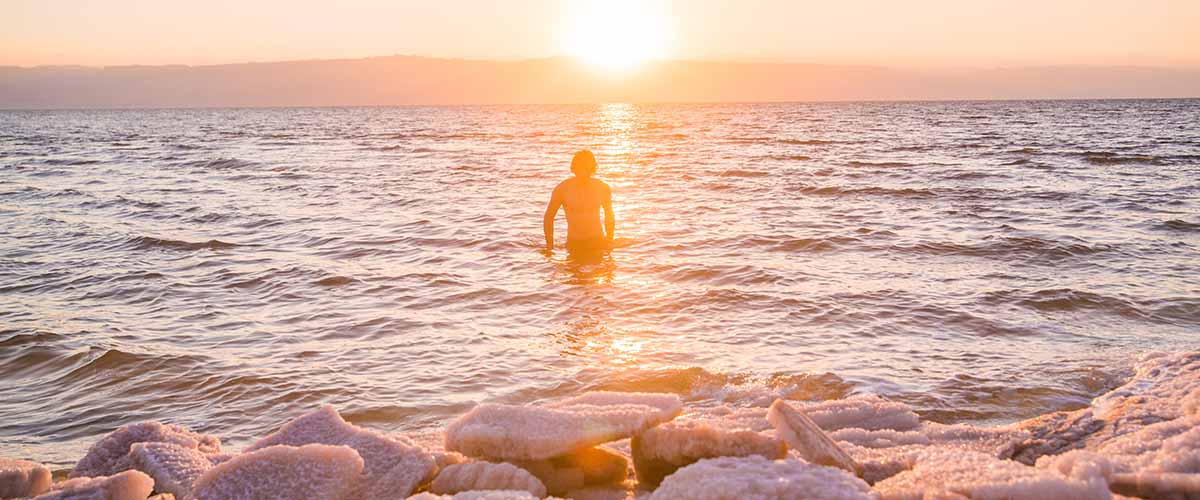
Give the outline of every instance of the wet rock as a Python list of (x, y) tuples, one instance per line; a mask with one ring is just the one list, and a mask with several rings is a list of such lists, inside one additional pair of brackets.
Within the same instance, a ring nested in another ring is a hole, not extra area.
[(801, 411), (795, 409), (782, 400), (776, 400), (768, 410), (768, 419), (775, 428), (779, 436), (804, 459), (812, 463), (837, 467), (857, 475), (861, 475), (861, 470), (856, 462), (818, 426)]
[(1143, 472), (1139, 473), (1115, 473), (1109, 486), (1112, 491), (1124, 495), (1135, 497), (1168, 500), (1195, 500), (1200, 499), (1200, 474)]
[(200, 500), (259, 499), (294, 500), (308, 500), (323, 499), (334, 500), (354, 498), (364, 467), (363, 460), (352, 447), (319, 444), (299, 446), (276, 445), (241, 454), (207, 471), (194, 484), (193, 497)]
[(514, 464), (530, 472), (545, 484), (550, 494), (563, 495), (569, 491), (582, 489), (588, 486), (601, 486), (618, 484), (624, 482), (628, 476), (629, 461), (625, 456), (604, 447), (591, 447), (545, 460), (531, 461), (513, 461)]
[(49, 489), (52, 481), (50, 469), (39, 463), (23, 460), (0, 458), (0, 498), (14, 498), (35, 496)]
[(216, 437), (198, 434), (180, 426), (155, 422), (144, 422), (122, 426), (91, 446), (85, 456), (78, 462), (70, 473), (70, 477), (96, 477), (113, 475), (131, 468), (129, 453), (133, 443), (150, 442), (172, 443), (185, 448), (194, 449), (202, 453), (216, 454), (221, 452), (220, 441)]
[(633, 461), (639, 483), (644, 486), (654, 486), (681, 467), (694, 463), (701, 459), (728, 456), (744, 456), (757, 455), (771, 459), (780, 459), (786, 456), (786, 446), (782, 440), (772, 435), (747, 429), (717, 427), (712, 421), (692, 420), (676, 420), (647, 430), (633, 437), (632, 442)]
[(1066, 468), (1071, 475), (1064, 474), (1056, 467), (1035, 468), (1010, 460), (1001, 460), (985, 454), (934, 449), (918, 453), (912, 468), (875, 484), (874, 488), (886, 500), (920, 500), (930, 495), (951, 496), (955, 495), (975, 499), (1045, 499), (1050, 498), (1066, 500), (1077, 499), (1109, 499), (1109, 492), (1102, 468), (1072, 465)]
[(34, 500), (145, 500), (153, 490), (154, 480), (142, 472), (129, 470), (111, 476), (97, 477), (77, 477), (52, 485), (48, 492), (39, 496)]
[(527, 471), (509, 463), (474, 462), (461, 464), (451, 465), (440, 471), (430, 486), (430, 492), (437, 494), (453, 494), (461, 492), (479, 490), (515, 490), (526, 491), (539, 498), (546, 496), (547, 492), (543, 483)]
[(509, 460), (544, 460), (585, 448), (624, 438), (674, 418), (681, 410), (681, 402), (676, 395), (633, 393), (592, 392), (551, 405), (543, 406), (519, 406), (496, 404), (481, 404), (451, 423), (446, 432), (446, 449), (474, 457), (488, 457)]
[(150, 476), (154, 481), (156, 491), (169, 493), (181, 499), (189, 498), (194, 484), (199, 477), (215, 466), (209, 456), (191, 448), (186, 448), (172, 443), (150, 442), (148, 443), (134, 443), (129, 454), (132, 467)]
[(758, 456), (744, 457), (726, 457), (702, 460), (680, 469), (665, 479), (649, 498), (653, 500), (723, 500), (866, 499), (875, 498), (869, 486), (862, 480), (840, 469), (813, 464), (793, 459), (771, 460)]
[(325, 405), (320, 409), (292, 420), (276, 431), (247, 448), (248, 452), (277, 445), (300, 446), (311, 444), (344, 445), (354, 449), (363, 460), (364, 466), (361, 488), (355, 495), (380, 500), (405, 498), (432, 476), (436, 469), (435, 458), (414, 442), (401, 436), (387, 435), (358, 427), (345, 421), (331, 405)]

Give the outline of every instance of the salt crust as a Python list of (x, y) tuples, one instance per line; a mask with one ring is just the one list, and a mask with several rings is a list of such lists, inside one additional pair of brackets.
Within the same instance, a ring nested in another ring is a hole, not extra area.
[(145, 473), (155, 480), (155, 491), (170, 493), (182, 500), (190, 497), (192, 488), (196, 480), (215, 465), (212, 457), (222, 461), (227, 460), (224, 456), (210, 456), (193, 449), (169, 443), (150, 442), (148, 443), (135, 443), (132, 447), (129, 455), (133, 468)]
[(141, 442), (160, 442), (171, 443), (207, 454), (216, 454), (221, 452), (220, 440), (215, 437), (196, 433), (177, 425), (159, 423), (151, 421), (122, 426), (92, 445), (84, 457), (78, 462), (70, 473), (70, 477), (91, 477), (108, 476), (130, 469), (132, 465), (129, 456), (131, 445)]
[(1127, 434), (1136, 433), (1149, 426), (1185, 417), (1200, 418), (1200, 352), (1180, 352), (1168, 354), (1156, 353), (1143, 356), (1135, 365), (1135, 374), (1127, 383), (1095, 399), (1089, 408), (1068, 412), (1059, 412), (1042, 416), (1016, 424), (1015, 427), (1031, 433), (1033, 437), (1018, 451), (1015, 458), (1025, 463), (1033, 463), (1038, 457), (1058, 454), (1075, 449), (1099, 449)]
[(434, 458), (415, 442), (401, 436), (387, 435), (355, 426), (345, 421), (331, 405), (324, 405), (319, 409), (288, 422), (277, 431), (248, 447), (246, 451), (253, 451), (275, 445), (299, 446), (309, 444), (344, 445), (355, 449), (364, 462), (364, 476), (356, 495), (377, 500), (398, 499), (406, 497), (432, 476), (436, 467)]
[(822, 465), (833, 466), (861, 476), (861, 470), (858, 464), (835, 442), (802, 411), (794, 409), (780, 398), (772, 404), (768, 411), (768, 419), (775, 428), (778, 436), (807, 461)]
[[(438, 495), (430, 493), (423, 493), (409, 497), (408, 500), (536, 500), (540, 499), (526, 491), (484, 490), (486, 491), (472, 491), (459, 493), (452, 495)], [(549, 497), (545, 500), (563, 500), (553, 497)]]
[(1088, 499), (1110, 499), (1104, 467), (1087, 461), (1065, 463), (1058, 467), (1033, 468), (1010, 460), (1002, 460), (977, 452), (958, 452), (941, 449), (929, 449), (918, 454), (912, 469), (876, 483), (874, 487), (884, 500), (919, 500), (932, 493), (961, 496), (973, 499), (1059, 499), (1063, 500)]
[(49, 489), (52, 481), (50, 471), (46, 466), (32, 461), (0, 458), (0, 498), (28, 497), (35, 496)]
[(681, 411), (682, 405), (677, 395), (637, 393), (591, 392), (555, 404), (542, 407), (495, 404), (479, 405), (450, 424), (445, 435), (445, 449), (470, 456), (520, 460), (543, 460), (577, 450), (628, 437), (673, 418)]
[(154, 488), (154, 481), (144, 473), (137, 471), (129, 470), (111, 476), (99, 477), (77, 477), (52, 485), (48, 492), (35, 498), (35, 500), (146, 500)]
[(877, 497), (865, 482), (842, 470), (808, 463), (796, 459), (771, 460), (758, 456), (744, 457), (726, 457), (702, 460), (683, 468), (666, 478), (661, 485), (649, 498), (655, 500), (789, 500), (796, 499), (829, 500), (869, 499)]
[(606, 447), (592, 447), (557, 456), (550, 459), (533, 461), (514, 460), (512, 463), (530, 472), (544, 484), (550, 494), (562, 495), (569, 491), (583, 488), (587, 486), (610, 485), (622, 483), (628, 478), (629, 460), (623, 455)]
[(665, 477), (679, 468), (705, 458), (758, 455), (771, 459), (780, 459), (786, 456), (786, 445), (782, 440), (771, 434), (752, 430), (720, 427), (712, 422), (700, 420), (675, 420), (647, 430), (632, 438), (632, 452), (634, 464), (640, 485), (655, 486)]
[(517, 490), (526, 491), (539, 498), (546, 496), (546, 487), (535, 477), (525, 470), (508, 463), (475, 462), (451, 465), (440, 471), (430, 486), (430, 492), (437, 494), (452, 494), (476, 490)]
[(299, 447), (276, 445), (241, 454), (207, 471), (195, 483), (193, 493), (197, 500), (261, 499), (284, 500), (334, 500), (356, 498), (354, 494), (364, 468), (364, 461), (352, 447), (319, 444), (310, 444)]

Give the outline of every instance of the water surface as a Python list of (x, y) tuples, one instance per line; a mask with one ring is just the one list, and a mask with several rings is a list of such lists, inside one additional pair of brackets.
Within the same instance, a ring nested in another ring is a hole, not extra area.
[[(217, 435), (236, 448), (322, 402), (334, 402), (353, 422), (388, 431), (431, 430), (480, 401), (536, 402), (591, 389), (672, 391), (694, 404), (768, 404), (771, 398), (827, 399), (872, 392), (910, 403), (929, 419), (945, 422), (1004, 422), (1083, 405), (1124, 377), (1134, 352), (1196, 347), (1200, 325), (1200, 100), (669, 105), (0, 112), (0, 453), (70, 465), (95, 438), (124, 423), (158, 418)], [(584, 146), (597, 151), (601, 177), (615, 188), (618, 236), (631, 243), (603, 262), (582, 264), (541, 253), (541, 214), (553, 186), (567, 176), (571, 153)]]

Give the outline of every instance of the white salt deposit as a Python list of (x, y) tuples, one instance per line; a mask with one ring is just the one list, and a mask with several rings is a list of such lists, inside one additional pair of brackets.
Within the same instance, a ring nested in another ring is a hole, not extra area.
[(918, 415), (906, 404), (889, 401), (877, 396), (857, 396), (852, 398), (811, 403), (803, 406), (804, 413), (823, 430), (830, 431), (846, 428), (855, 428), (869, 430), (889, 429), (900, 431), (916, 429), (920, 424)]
[(404, 498), (429, 479), (435, 471), (436, 465), (433, 457), (413, 441), (401, 436), (387, 435), (355, 426), (345, 421), (331, 405), (325, 405), (319, 409), (288, 422), (277, 431), (250, 446), (246, 451), (252, 451), (275, 445), (300, 446), (310, 444), (345, 445), (355, 449), (364, 462), (364, 475), (358, 495), (379, 500)]
[(808, 463), (796, 459), (771, 460), (758, 456), (744, 457), (726, 457), (702, 460), (682, 468), (666, 478), (650, 497), (651, 500), (791, 500), (795, 499), (828, 500), (870, 499), (876, 497), (865, 482), (842, 470)]
[(822, 465), (837, 467), (861, 476), (860, 467), (851, 457), (803, 412), (792, 407), (780, 398), (772, 404), (768, 411), (768, 419), (775, 428), (778, 436), (807, 461)]
[(298, 447), (277, 445), (241, 454), (209, 470), (196, 481), (193, 490), (194, 498), (201, 500), (256, 499), (291, 500), (335, 500), (355, 498), (364, 467), (363, 460), (352, 447), (319, 444), (311, 444)]
[(1015, 427), (1030, 432), (1033, 436), (1016, 455), (1019, 460), (1029, 464), (1043, 455), (1053, 455), (1074, 449), (1099, 449), (1127, 434), (1137, 433), (1148, 426), (1186, 417), (1195, 417), (1200, 404), (1200, 352), (1180, 352), (1169, 354), (1151, 354), (1142, 357), (1135, 366), (1136, 372), (1132, 379), (1118, 388), (1095, 399), (1090, 407), (1072, 412), (1058, 412), (1019, 423)]
[(886, 500), (920, 500), (928, 494), (959, 495), (974, 499), (1059, 499), (1064, 500), (1087, 499), (1108, 500), (1110, 496), (1102, 468), (1070, 464), (1066, 469), (1074, 475), (1064, 475), (1056, 467), (1035, 468), (1009, 460), (1001, 460), (985, 454), (934, 449), (917, 454), (913, 468), (874, 484), (875, 489)]
[[(423, 493), (409, 497), (408, 500), (538, 500), (540, 499), (525, 491), (485, 490), (487, 491), (472, 491), (459, 493), (452, 495), (438, 495), (430, 493)], [(549, 497), (545, 500), (563, 500), (553, 497)]]
[(153, 422), (144, 422), (122, 426), (91, 446), (87, 453), (75, 466), (70, 475), (72, 477), (109, 476), (130, 469), (131, 465), (129, 455), (131, 444), (142, 442), (160, 442), (171, 443), (187, 448), (194, 449), (207, 454), (221, 453), (220, 441), (216, 437), (199, 434), (176, 425)]
[(146, 500), (153, 490), (154, 480), (142, 472), (129, 470), (111, 476), (97, 477), (77, 477), (52, 485), (48, 492), (35, 498), (35, 500)]
[(593, 392), (546, 407), (493, 404), (480, 405), (451, 423), (446, 432), (446, 449), (474, 457), (525, 460), (540, 460), (550, 458), (583, 448), (625, 438), (671, 419), (681, 411), (679, 396), (658, 394)]
[(46, 466), (32, 461), (11, 459), (0, 457), (0, 498), (7, 498), (30, 497), (35, 496), (47, 490), (51, 484), (51, 472)]
[(133, 468), (145, 473), (154, 479), (156, 491), (170, 493), (182, 500), (190, 497), (193, 485), (198, 478), (214, 466), (209, 457), (195, 449), (187, 448), (172, 443), (151, 442), (147, 443), (134, 443), (129, 454)]
[(508, 463), (481, 462), (477, 462), (451, 465), (440, 471), (431, 484), (430, 491), (436, 494), (451, 494), (475, 490), (515, 490), (526, 491), (539, 498), (546, 496), (546, 487), (535, 477), (525, 470)]
[(758, 455), (771, 459), (780, 459), (786, 456), (786, 446), (782, 440), (772, 434), (759, 432), (753, 430), (721, 427), (719, 422), (696, 420), (675, 420), (647, 430), (632, 438), (632, 455), (639, 482), (644, 485), (656, 485), (665, 477), (679, 468), (705, 458)]
[(624, 455), (605, 447), (591, 447), (554, 457), (550, 459), (533, 461), (513, 461), (514, 464), (528, 471), (544, 483), (550, 494), (561, 495), (568, 491), (580, 489), (590, 485), (610, 485), (624, 482), (628, 476), (629, 461)]

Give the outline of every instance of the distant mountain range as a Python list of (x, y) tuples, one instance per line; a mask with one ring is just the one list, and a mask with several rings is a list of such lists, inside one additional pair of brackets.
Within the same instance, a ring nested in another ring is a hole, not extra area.
[(0, 66), (0, 109), (88, 108), (326, 106), (579, 103), (584, 102), (754, 102), (791, 101), (1200, 97), (1200, 68), (1181, 69), (1138, 67), (1056, 66), (937, 71), (910, 70), (881, 67), (749, 62), (667, 61), (651, 63), (624, 77), (606, 77), (567, 58), (500, 61), (444, 59), (404, 56), (356, 59), (320, 60), (197, 66), (131, 66), (105, 67), (49, 66), (28, 68)]

